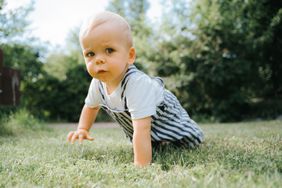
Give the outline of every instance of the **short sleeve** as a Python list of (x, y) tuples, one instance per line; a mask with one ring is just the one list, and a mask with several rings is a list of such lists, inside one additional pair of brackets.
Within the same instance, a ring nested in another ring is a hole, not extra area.
[(98, 84), (98, 80), (94, 79), (92, 79), (92, 80), (89, 87), (87, 97), (85, 99), (85, 105), (91, 108), (96, 108), (94, 107), (100, 106), (98, 105), (102, 102), (101, 101), (99, 93)]
[(156, 109), (158, 104), (159, 105), (163, 100), (163, 96), (164, 88), (155, 80), (144, 74), (142, 74), (134, 77), (129, 80), (126, 89), (125, 93), (127, 102), (127, 106), (131, 115), (132, 120), (133, 119), (139, 119), (151, 116), (155, 114), (156, 114)]

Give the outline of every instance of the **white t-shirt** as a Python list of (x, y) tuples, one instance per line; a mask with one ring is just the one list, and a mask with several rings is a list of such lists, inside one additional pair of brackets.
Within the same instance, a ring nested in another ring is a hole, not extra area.
[[(127, 106), (130, 113), (132, 119), (139, 119), (154, 115), (156, 114), (156, 109), (159, 104), (163, 101), (164, 96), (164, 87), (156, 79), (152, 78), (145, 74), (140, 72), (137, 72), (129, 77), (124, 93), (127, 102)], [(107, 94), (106, 85), (102, 83), (105, 95), (105, 100), (109, 108), (114, 111), (124, 111), (125, 109), (121, 96), (123, 88), (121, 86), (121, 82), (119, 85), (111, 94)], [(102, 99), (99, 90), (99, 80), (93, 78), (90, 85), (87, 97), (86, 96), (85, 102), (86, 106), (91, 107), (96, 107), (102, 105)]]

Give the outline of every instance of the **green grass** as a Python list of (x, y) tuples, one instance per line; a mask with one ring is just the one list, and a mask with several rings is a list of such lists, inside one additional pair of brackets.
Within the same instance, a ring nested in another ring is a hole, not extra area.
[(29, 132), (12, 136), (0, 137), (0, 187), (126, 187), (240, 187), (281, 187), (282, 183), (282, 121), (266, 121), (260, 122), (221, 124), (207, 124), (201, 125), (206, 135), (206, 140), (200, 148), (193, 150), (182, 150), (168, 147), (154, 154), (154, 162), (150, 167), (141, 169), (132, 166), (133, 155), (131, 145), (126, 139), (121, 130), (117, 128), (97, 128), (92, 130), (92, 135), (96, 138), (94, 142), (86, 142), (82, 145), (77, 144), (73, 145), (66, 144), (67, 130), (57, 128), (52, 131)]

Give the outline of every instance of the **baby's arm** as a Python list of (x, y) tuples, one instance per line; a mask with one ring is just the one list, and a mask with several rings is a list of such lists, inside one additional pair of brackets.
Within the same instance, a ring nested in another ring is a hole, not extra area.
[(93, 108), (87, 107), (85, 104), (84, 106), (81, 113), (78, 126), (76, 131), (72, 131), (68, 134), (67, 138), (68, 142), (74, 143), (78, 138), (80, 143), (85, 139), (90, 140), (94, 140), (94, 138), (90, 137), (89, 133), (89, 129), (90, 129), (92, 125), (95, 120), (99, 110), (99, 107)]
[(141, 167), (146, 166), (150, 164), (152, 159), (152, 154), (151, 135), (151, 117), (146, 117), (146, 118), (135, 120), (133, 120), (133, 126), (134, 130), (133, 139), (134, 161), (134, 164)]

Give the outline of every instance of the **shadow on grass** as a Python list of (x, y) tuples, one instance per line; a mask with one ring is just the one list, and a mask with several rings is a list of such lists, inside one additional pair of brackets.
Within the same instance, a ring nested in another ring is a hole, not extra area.
[(201, 164), (203, 161), (202, 162), (198, 160), (194, 160), (194, 157), (200, 154), (201, 149), (200, 148), (190, 149), (176, 146), (168, 144), (170, 145), (166, 145), (156, 148), (153, 149), (153, 162), (161, 165), (162, 169), (162, 170), (166, 171), (170, 170), (173, 166), (177, 165), (185, 167), (192, 167), (196, 165)]
[(163, 146), (153, 151), (153, 162), (161, 165), (162, 169), (166, 171), (170, 170), (173, 166), (177, 165), (189, 168), (192, 168), (198, 165), (208, 165), (212, 163), (215, 163), (220, 165), (224, 168), (241, 172), (252, 171), (257, 174), (272, 173), (277, 172), (282, 174), (282, 161), (281, 156), (281, 152), (275, 152), (280, 148), (271, 149), (263, 151), (257, 151), (255, 147), (250, 151), (243, 146), (241, 147), (228, 147), (220, 144), (220, 143), (211, 142), (208, 144), (204, 143), (197, 148), (193, 149), (180, 148), (172, 145)]

